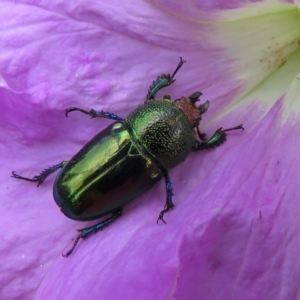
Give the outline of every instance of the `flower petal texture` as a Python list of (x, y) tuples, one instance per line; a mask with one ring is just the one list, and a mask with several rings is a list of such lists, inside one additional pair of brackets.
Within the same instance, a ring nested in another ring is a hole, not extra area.
[[(300, 263), (298, 252), (300, 245), (299, 157), (300, 139), (300, 50), (300, 26), (299, 3), (286, 0), (174, 1), (166, 0), (144, 1), (53, 1), (3, 1), (0, 13), (1, 32), (0, 43), (0, 92), (1, 106), (0, 123), (1, 187), (0, 191), (2, 238), (1, 246), (0, 299), (187, 299), (246, 299), (295, 299), (299, 297)], [(35, 184), (10, 178), (12, 170), (29, 178), (50, 166), (71, 158), (95, 135), (112, 122), (104, 119), (90, 119), (85, 115), (75, 112), (65, 119), (64, 110), (70, 107), (102, 109), (124, 117), (144, 102), (149, 87), (158, 75), (172, 72), (182, 56), (187, 62), (176, 75), (176, 82), (158, 93), (158, 97), (168, 94), (174, 99), (202, 91), (201, 101), (209, 100), (211, 105), (201, 121), (200, 129), (210, 137), (218, 127), (229, 128), (243, 123), (245, 130), (228, 132), (227, 142), (213, 150), (193, 153), (179, 166), (169, 171), (174, 191), (175, 209), (164, 216), (167, 224), (155, 223), (165, 203), (165, 186), (163, 180), (151, 190), (125, 207), (121, 218), (101, 232), (79, 243), (73, 254), (67, 259), (61, 256), (71, 247), (78, 230), (96, 222), (76, 222), (65, 217), (52, 199), (52, 188), (55, 176), (50, 177), (37, 189)]]

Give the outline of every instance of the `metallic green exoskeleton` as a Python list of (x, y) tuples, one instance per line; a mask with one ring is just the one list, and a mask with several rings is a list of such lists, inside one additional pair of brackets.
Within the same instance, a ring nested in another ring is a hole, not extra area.
[(143, 193), (153, 186), (162, 176), (162, 173), (155, 163), (150, 159), (139, 145), (135, 141), (132, 137), (131, 131), (125, 121), (119, 121), (107, 127), (107, 128), (98, 134), (67, 163), (57, 177), (54, 186), (54, 198), (64, 214), (69, 217), (76, 220), (93, 220), (122, 207), (130, 201)]
[[(173, 84), (175, 75), (185, 61), (181, 60), (172, 75), (164, 74), (158, 77), (150, 87), (144, 104), (129, 114), (126, 119), (105, 111), (97, 111), (93, 109), (89, 111), (74, 107), (66, 109), (66, 115), (72, 111), (78, 111), (87, 114), (93, 118), (99, 117), (112, 119), (116, 121), (98, 134), (89, 142), (69, 161), (64, 161), (45, 170), (39, 175), (32, 178), (23, 177), (13, 172), (13, 177), (41, 184), (51, 173), (62, 168), (55, 181), (53, 193), (56, 202), (66, 216), (72, 219), (84, 221), (93, 220), (111, 214), (108, 218), (93, 226), (81, 230), (73, 246), (64, 256), (71, 254), (80, 238), (85, 238), (92, 233), (102, 229), (111, 223), (121, 215), (123, 206), (148, 190), (164, 176), (167, 196), (165, 207), (160, 213), (158, 219), (164, 222), (163, 215), (175, 206), (172, 201), (172, 186), (167, 170), (176, 166), (183, 162), (190, 152), (213, 148), (223, 143), (226, 139), (226, 132), (238, 129), (243, 129), (242, 125), (226, 129), (219, 128), (211, 138), (207, 139), (205, 134), (200, 132), (198, 127), (202, 114), (206, 112), (209, 106), (208, 101), (197, 107), (196, 103), (202, 94), (200, 92), (196, 92), (189, 96), (172, 101), (170, 96), (166, 95), (160, 100), (155, 99), (156, 92), (164, 87)], [(196, 139), (196, 131), (199, 139)]]

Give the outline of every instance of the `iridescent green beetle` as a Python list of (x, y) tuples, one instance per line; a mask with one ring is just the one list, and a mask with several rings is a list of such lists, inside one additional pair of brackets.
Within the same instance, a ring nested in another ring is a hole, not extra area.
[[(188, 97), (183, 97), (172, 102), (170, 95), (165, 95), (162, 99), (156, 100), (155, 95), (159, 90), (175, 82), (174, 76), (185, 62), (181, 57), (179, 63), (172, 75), (164, 74), (158, 77), (150, 87), (144, 104), (129, 114), (126, 119), (105, 111), (97, 111), (93, 109), (89, 111), (74, 107), (66, 109), (66, 116), (72, 111), (79, 111), (88, 115), (92, 118), (98, 117), (111, 119), (116, 121), (98, 134), (89, 142), (69, 161), (64, 161), (45, 170), (39, 175), (32, 178), (23, 177), (12, 171), (12, 177), (38, 183), (38, 187), (50, 174), (62, 168), (55, 181), (53, 193), (56, 202), (66, 216), (72, 219), (83, 221), (93, 220), (110, 214), (110, 217), (93, 226), (79, 230), (79, 234), (75, 241), (73, 247), (63, 256), (69, 256), (73, 251), (80, 238), (84, 239), (91, 234), (103, 229), (122, 215), (123, 206), (147, 191), (164, 176), (166, 187), (166, 203), (157, 220), (165, 222), (163, 218), (164, 214), (175, 207), (172, 201), (172, 186), (167, 170), (176, 166), (183, 162), (190, 152), (214, 148), (222, 144), (226, 139), (226, 132), (238, 129), (243, 129), (242, 125), (226, 129), (219, 128), (209, 140), (198, 128), (202, 113), (206, 112), (209, 106), (209, 100), (197, 107), (195, 105), (202, 93), (196, 92)], [(196, 131), (199, 139), (196, 139)]]

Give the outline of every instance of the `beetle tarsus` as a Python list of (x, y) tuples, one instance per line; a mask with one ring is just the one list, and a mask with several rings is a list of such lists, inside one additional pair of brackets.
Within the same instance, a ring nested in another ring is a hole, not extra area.
[[(211, 138), (205, 141), (201, 142), (200, 142), (196, 140), (193, 149), (193, 151), (198, 151), (203, 150), (212, 149), (223, 144), (226, 140), (227, 136), (226, 132), (240, 129), (243, 130), (244, 130), (244, 128), (242, 124), (239, 125), (231, 128), (225, 129), (222, 128), (222, 127), (216, 130), (216, 131)], [(200, 133), (199, 139), (200, 138), (201, 140), (201, 135), (203, 138), (203, 133)]]
[(21, 176), (15, 173), (15, 171), (12, 171), (12, 173), (11, 177), (31, 182), (37, 182), (37, 187), (39, 187), (39, 185), (43, 183), (46, 178), (57, 170), (63, 167), (67, 162), (68, 161), (62, 161), (61, 163), (54, 165), (44, 170), (38, 175), (34, 176), (33, 178), (29, 178)]
[(62, 256), (66, 258), (70, 255), (71, 255), (77, 245), (78, 242), (81, 237), (81, 234), (79, 234), (76, 238), (71, 249), (69, 250), (64, 254), (63, 252), (62, 255)]
[(172, 75), (168, 74), (163, 74), (157, 77), (158, 78), (154, 81), (153, 82), (149, 89), (146, 97), (146, 101), (153, 100), (155, 99), (155, 96), (158, 91), (165, 87), (170, 85), (175, 82), (175, 79), (174, 78), (176, 74), (178, 71), (186, 61), (181, 58), (183, 57), (180, 57), (180, 61), (177, 66)]
[(157, 220), (157, 224), (158, 223), (160, 219), (162, 222), (166, 224), (165, 220), (163, 218), (164, 214), (170, 210), (171, 208), (171, 210), (176, 206), (173, 204), (172, 197), (174, 194), (173, 195), (173, 190), (170, 178), (169, 177), (167, 170), (162, 167), (160, 167), (161, 170), (165, 179), (166, 189), (167, 198), (165, 206), (165, 208), (161, 211)]
[(173, 73), (171, 77), (172, 80), (176, 74), (180, 68), (181, 68), (184, 63), (186, 63), (186, 61), (181, 58), (183, 57), (180, 57), (180, 61)]
[(96, 234), (99, 230), (100, 231), (109, 225), (122, 215), (122, 208), (120, 208), (112, 213), (112, 216), (99, 223), (89, 227), (77, 230), (80, 232), (76, 238), (71, 249), (69, 250), (64, 254), (62, 254), (62, 256), (67, 258), (68, 256), (72, 254), (72, 253), (76, 247), (80, 239), (84, 239), (91, 235), (92, 233)]
[(164, 210), (161, 211), (157, 220), (157, 225), (160, 220), (165, 224), (167, 224), (163, 218), (164, 214), (170, 210), (171, 210), (176, 206), (172, 203), (173, 204), (169, 204), (167, 203)]
[(65, 113), (66, 117), (68, 117), (68, 114), (71, 112), (75, 111), (79, 111), (85, 114), (91, 115), (89, 114), (91, 113), (87, 111), (76, 107), (71, 107), (67, 109), (66, 108)]
[(224, 128), (223, 132), (226, 132), (240, 129), (244, 131), (244, 128), (242, 124), (239, 125), (231, 128), (225, 129)]
[(68, 114), (73, 111), (78, 111), (88, 115), (92, 118), (96, 118), (97, 117), (110, 119), (115, 120), (122, 120), (124, 119), (112, 113), (105, 111), (101, 110), (99, 111), (93, 110), (95, 109), (90, 109), (90, 111), (87, 111), (83, 109), (75, 107), (72, 107), (67, 109), (66, 109), (65, 113), (67, 118), (68, 116)]

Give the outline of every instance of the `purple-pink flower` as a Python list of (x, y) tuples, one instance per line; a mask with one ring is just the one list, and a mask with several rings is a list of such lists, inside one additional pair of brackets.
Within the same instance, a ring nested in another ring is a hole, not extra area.
[[(0, 126), (1, 187), (0, 191), (2, 240), (0, 246), (0, 299), (140, 299), (271, 300), (299, 299), (300, 263), (298, 252), (300, 246), (300, 161), (298, 157), (300, 145), (299, 96), (300, 84), (299, 65), (300, 23), (299, 4), (282, 0), (243, 1), (239, 0), (188, 1), (78, 1), (1, 1), (0, 20), (0, 101), (1, 105)], [(174, 100), (201, 90), (203, 101), (210, 100), (210, 106), (199, 127), (210, 136), (220, 125), (225, 128), (243, 124), (246, 130), (230, 132), (226, 143), (214, 150), (191, 154), (184, 163), (169, 172), (174, 190), (175, 209), (164, 216), (168, 225), (155, 223), (165, 203), (165, 188), (163, 180), (151, 190), (125, 207), (121, 218), (103, 231), (79, 243), (73, 254), (67, 260), (60, 255), (69, 250), (79, 228), (87, 227), (95, 222), (76, 222), (65, 217), (53, 201), (52, 188), (55, 176), (51, 176), (37, 189), (34, 184), (9, 178), (12, 170), (30, 178), (49, 166), (71, 158), (88, 141), (112, 121), (90, 118), (77, 112), (65, 119), (64, 110), (72, 106), (107, 110), (123, 117), (143, 103), (149, 86), (159, 74), (172, 72), (181, 55), (187, 62), (176, 76), (176, 83), (160, 92), (159, 97), (168, 92)]]

